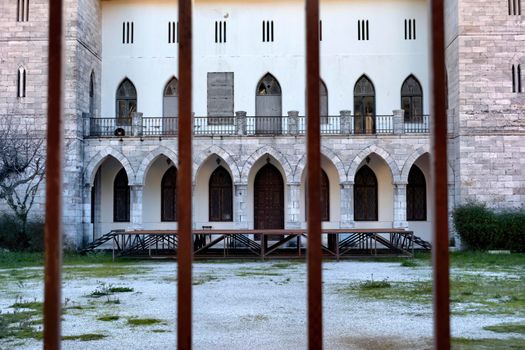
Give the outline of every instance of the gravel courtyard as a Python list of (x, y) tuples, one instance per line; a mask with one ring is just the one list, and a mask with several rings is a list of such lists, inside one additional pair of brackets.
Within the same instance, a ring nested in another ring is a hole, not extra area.
[[(198, 262), (194, 264), (193, 301), (194, 349), (200, 349), (301, 349), (306, 349), (306, 271), (304, 262), (272, 261), (268, 262)], [(64, 269), (63, 294), (64, 305), (63, 332), (64, 336), (99, 335), (100, 339), (64, 340), (62, 348), (75, 350), (102, 349), (172, 349), (176, 343), (176, 262), (154, 261), (150, 262), (69, 266)], [(364, 283), (378, 282), (393, 283), (427, 283), (431, 278), (430, 266), (404, 266), (398, 262), (387, 263), (377, 262), (343, 261), (324, 263), (324, 331), (326, 349), (431, 349), (432, 323), (431, 305), (427, 302), (410, 302), (405, 298), (367, 298), (367, 289), (358, 289), (354, 294), (349, 286), (359, 287)], [(454, 337), (482, 339), (512, 339), (525, 342), (523, 333), (500, 333), (484, 330), (483, 327), (506, 323), (525, 323), (523, 312), (506, 314), (471, 312), (460, 312), (469, 309), (469, 305), (453, 307), (452, 332)], [(20, 268), (16, 269), (0, 269), (0, 309), (1, 313), (13, 312), (13, 303), (42, 302), (42, 268)], [(40, 341), (33, 339), (0, 339), (0, 349), (41, 349)], [(523, 281), (522, 269), (512, 272), (492, 272), (494, 278), (516, 278)], [(453, 270), (452, 275), (468, 275), (471, 271)]]

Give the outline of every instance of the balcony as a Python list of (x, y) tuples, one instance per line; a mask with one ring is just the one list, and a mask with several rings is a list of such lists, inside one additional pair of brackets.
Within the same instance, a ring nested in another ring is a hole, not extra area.
[[(193, 132), (195, 137), (228, 136), (259, 136), (304, 135), (306, 131), (306, 118), (293, 111), (286, 116), (248, 116), (243, 112), (237, 112), (235, 116), (197, 116), (193, 117)], [(339, 116), (321, 116), (321, 135), (381, 135), (404, 134), (420, 134), (429, 132), (429, 116), (425, 115), (405, 121), (403, 111), (396, 111), (391, 115), (372, 115), (362, 116), (349, 114), (347, 110), (342, 112)], [(178, 132), (178, 117), (143, 117), (141, 113), (135, 113), (131, 118), (90, 118), (89, 115), (84, 115), (84, 137), (125, 137), (176, 136)]]

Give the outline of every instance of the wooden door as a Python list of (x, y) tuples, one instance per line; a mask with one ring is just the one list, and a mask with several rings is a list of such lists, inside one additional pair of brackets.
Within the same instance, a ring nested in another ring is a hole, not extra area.
[(254, 229), (284, 229), (284, 186), (283, 179), (278, 169), (271, 164), (267, 164), (259, 170), (255, 178), (254, 189)]

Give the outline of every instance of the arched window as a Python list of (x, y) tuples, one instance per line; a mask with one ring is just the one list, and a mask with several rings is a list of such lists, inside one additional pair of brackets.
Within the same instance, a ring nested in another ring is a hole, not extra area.
[(401, 107), (404, 111), (404, 122), (421, 122), (423, 119), (423, 95), (421, 86), (418, 80), (411, 74), (403, 83), (401, 89)]
[(321, 123), (325, 123), (324, 124), (328, 123), (328, 94), (326, 85), (321, 79), (320, 82), (320, 111)]
[(176, 191), (177, 173), (177, 169), (172, 165), (165, 173), (162, 179), (161, 184), (161, 221), (177, 221), (177, 208)]
[[(321, 221), (330, 221), (330, 208), (329, 201), (330, 203), (329, 184), (329, 180), (327, 175), (325, 171), (321, 169), (321, 191), (320, 195), (321, 217)], [(307, 205), (308, 196), (308, 192), (305, 186), (305, 202)], [(308, 215), (306, 210), (305, 215), (306, 221)]]
[(117, 90), (116, 99), (116, 113), (118, 124), (123, 125), (131, 125), (131, 115), (133, 112), (137, 112), (137, 95), (135, 87), (131, 81), (126, 78), (119, 86)]
[(410, 170), (408, 178), (408, 182), (406, 191), (407, 197), (407, 220), (412, 221), (425, 221), (427, 217), (426, 198), (426, 183), (424, 175), (422, 171), (415, 165), (413, 165)]
[(169, 134), (176, 134), (178, 127), (178, 118), (179, 101), (178, 86), (178, 82), (177, 78), (173, 77), (167, 84), (164, 90), (163, 99), (163, 129), (164, 133)]
[(227, 170), (223, 167), (219, 165), (211, 175), (209, 181), (209, 221), (233, 221), (233, 190), (231, 177)]
[(17, 74), (17, 97), (19, 98), (26, 97), (26, 72), (25, 68), (21, 67), (19, 67)]
[(354, 221), (378, 221), (378, 186), (377, 179), (373, 171), (368, 166), (364, 165), (355, 175), (354, 188)]
[(256, 119), (256, 133), (272, 133), (277, 134), (281, 133), (282, 100), (282, 94), (280, 85), (276, 78), (268, 72), (258, 83), (256, 93)]
[(354, 130), (356, 134), (369, 133), (375, 133), (375, 90), (373, 85), (366, 75), (363, 75), (356, 83), (354, 89)]
[(126, 172), (123, 167), (118, 173), (115, 178), (114, 183), (114, 210), (113, 214), (114, 218), (114, 222), (130, 222), (130, 189), (128, 183), (128, 178)]
[(94, 83), (95, 78), (94, 76), (94, 72), (92, 72), (90, 76), (89, 95), (89, 111), (90, 117), (94, 117), (94, 107), (95, 102), (94, 101), (94, 97), (95, 93), (94, 92), (94, 87), (95, 81)]

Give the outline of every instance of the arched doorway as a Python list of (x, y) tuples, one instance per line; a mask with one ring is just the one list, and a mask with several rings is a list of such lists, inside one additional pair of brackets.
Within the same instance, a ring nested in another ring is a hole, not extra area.
[(164, 90), (163, 99), (163, 129), (164, 133), (169, 134), (176, 134), (177, 130), (178, 122), (177, 116), (178, 117), (179, 102), (178, 95), (178, 81), (174, 76), (167, 84)]
[(114, 188), (113, 186), (114, 194), (114, 201), (113, 222), (130, 222), (130, 188), (128, 184), (128, 177), (126, 172), (123, 167), (117, 174), (114, 181)]
[(265, 164), (258, 172), (255, 178), (254, 185), (254, 229), (284, 229), (284, 184), (282, 176), (277, 168), (271, 164)]
[(354, 89), (354, 132), (357, 134), (369, 134), (375, 132), (375, 90), (373, 85), (366, 75), (363, 75), (356, 83)]
[(211, 175), (209, 181), (209, 221), (233, 221), (233, 189), (231, 176), (225, 168), (221, 166), (218, 166)]
[(409, 173), (406, 191), (407, 209), (407, 221), (425, 221), (427, 218), (426, 193), (426, 181), (423, 173), (417, 165), (413, 165)]
[(176, 191), (177, 175), (177, 171), (176, 167), (172, 166), (165, 173), (162, 179), (161, 186), (161, 221), (177, 221), (177, 204)]
[(423, 121), (423, 94), (421, 85), (417, 79), (411, 74), (403, 83), (401, 89), (401, 107), (404, 111), (404, 122), (407, 123), (415, 122), (419, 122)]
[(282, 101), (282, 93), (280, 85), (276, 78), (268, 72), (257, 84), (256, 97), (256, 133), (261, 134), (281, 134)]
[(372, 169), (365, 164), (355, 175), (354, 186), (354, 221), (378, 221), (378, 181)]

